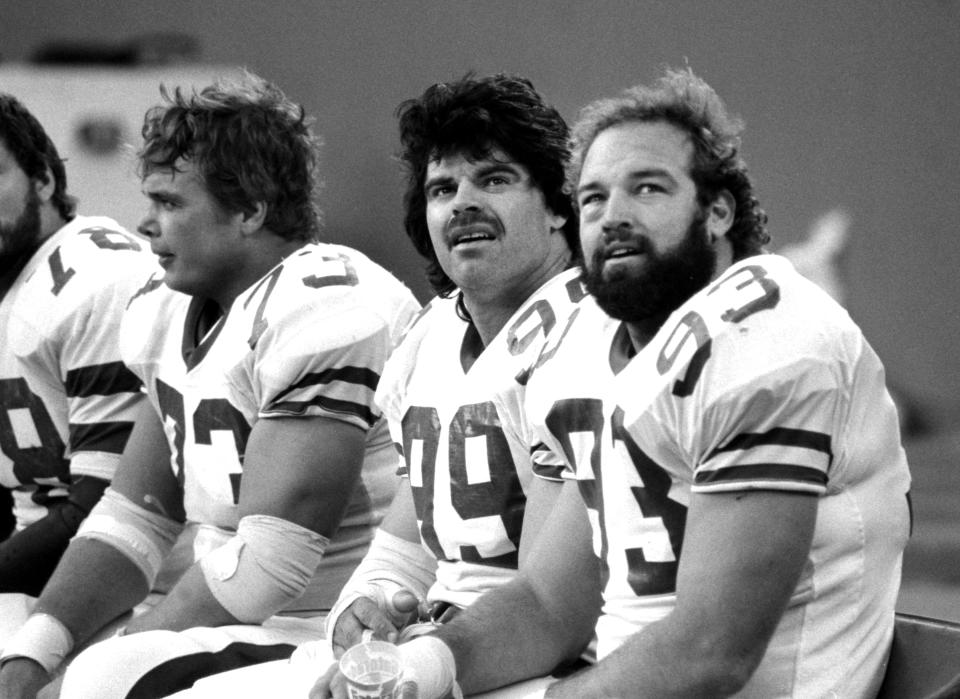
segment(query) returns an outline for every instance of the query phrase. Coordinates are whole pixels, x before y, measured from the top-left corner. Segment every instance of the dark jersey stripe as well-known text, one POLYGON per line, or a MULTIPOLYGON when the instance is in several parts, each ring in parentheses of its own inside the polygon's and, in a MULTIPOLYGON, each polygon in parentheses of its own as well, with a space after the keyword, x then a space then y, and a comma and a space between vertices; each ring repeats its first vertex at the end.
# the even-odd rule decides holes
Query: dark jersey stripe
POLYGON ((69 427, 69 435, 70 447, 73 452, 82 451, 99 451, 117 454, 121 454, 125 447, 134 423, 127 421, 117 421, 88 424, 79 424, 71 423, 69 427))
POLYGON ((379 419, 379 415, 373 412, 369 407, 355 402, 336 399, 324 396, 318 396, 306 401, 280 401, 272 403, 267 409, 268 413, 275 411, 296 414, 303 414, 310 406, 317 406, 327 411, 356 416, 360 418, 368 425, 372 425, 379 419))
POLYGON ((719 447, 709 456, 708 460, 718 453, 749 449, 756 446, 767 445, 775 445, 797 447, 823 452, 832 458, 830 435, 824 433, 790 428, 775 428, 763 433, 743 433, 733 438, 725 445, 719 447))
POLYGON ((331 383, 335 381, 339 381, 364 386, 372 391, 376 390, 380 377, 378 373, 369 369, 361 367, 347 366, 348 367, 331 368, 318 372, 310 373, 278 395, 278 399, 294 391, 305 387, 331 383))
POLYGON ((139 378, 121 362, 117 362, 81 367, 68 371, 65 386, 68 397, 87 397, 97 395, 113 395, 118 393, 139 391, 142 384, 139 378))
POLYGON ((736 466, 716 470, 696 473, 695 484, 700 485, 732 482, 739 481, 762 480, 804 482, 821 486, 827 484, 827 475, 823 472, 813 468, 795 465, 788 465, 780 463, 761 463, 736 466))

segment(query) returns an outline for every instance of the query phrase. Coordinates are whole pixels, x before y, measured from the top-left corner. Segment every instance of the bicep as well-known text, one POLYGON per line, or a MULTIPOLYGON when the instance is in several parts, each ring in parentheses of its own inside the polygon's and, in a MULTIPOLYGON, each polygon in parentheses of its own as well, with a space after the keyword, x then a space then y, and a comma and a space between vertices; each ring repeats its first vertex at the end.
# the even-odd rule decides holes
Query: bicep
POLYGON ((677 579, 677 619, 715 648, 726 648, 737 654, 751 654, 759 660, 798 582, 810 549, 816 518, 818 498, 814 495, 779 491, 743 491, 734 493, 692 494, 677 579))
POLYGON ((342 421, 321 417, 284 418, 259 419, 252 428, 245 452, 239 502, 240 516, 260 514, 287 520, 327 537, 335 533, 346 510, 359 480, 363 461, 366 437, 365 432, 357 426, 342 421))
POLYGON ((143 401, 137 409, 134 426, 111 486, 134 503, 152 511, 181 522, 185 520, 182 489, 171 466, 171 456, 170 447, 160 417, 147 401, 143 401))

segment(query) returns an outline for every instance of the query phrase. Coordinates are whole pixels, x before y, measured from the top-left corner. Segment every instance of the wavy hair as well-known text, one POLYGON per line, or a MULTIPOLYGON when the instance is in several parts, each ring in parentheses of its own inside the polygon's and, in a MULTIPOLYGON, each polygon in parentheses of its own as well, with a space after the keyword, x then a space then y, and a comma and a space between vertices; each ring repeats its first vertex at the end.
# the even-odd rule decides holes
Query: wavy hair
POLYGON ((584 108, 572 130, 573 155, 568 170, 567 185, 570 191, 575 191, 586 152, 600 132, 626 122, 666 122, 687 133, 694 148, 690 174, 697 188, 699 206, 706 206, 723 190, 729 191, 735 202, 734 220, 727 235, 732 244, 734 261, 762 252, 770 237, 766 229, 767 216, 759 205, 744 161, 740 155, 740 137, 744 122, 730 114, 717 94, 709 85, 690 70, 668 69, 652 86, 642 85, 627 89, 618 97, 595 101, 584 108))
POLYGON ((28 178, 48 183, 48 169, 54 179, 54 191, 50 201, 64 220, 69 221, 75 217, 77 199, 66 192, 67 184, 64 160, 60 158, 58 151, 39 121, 12 95, 0 92, 0 138, 28 178))
POLYGON ((552 213, 567 217, 562 231, 575 260, 580 260, 578 221, 564 187, 565 169, 569 159, 568 127, 556 109, 546 103, 527 78, 502 74, 478 78, 469 73, 458 81, 431 85, 419 98, 404 101, 397 109, 402 150, 399 156, 406 169, 404 229, 418 251, 427 261, 426 276, 434 291, 443 296, 449 296, 457 288, 440 266, 432 244, 427 224, 424 185, 428 165, 450 155, 463 154, 472 159, 481 160, 498 148, 527 169, 535 186, 543 193, 545 203, 552 213))
POLYGON ((264 227, 281 238, 292 240, 318 240, 322 216, 316 201, 319 139, 313 134, 303 107, 290 101, 278 87, 247 71, 237 80, 221 79, 199 91, 185 91, 178 87, 171 92, 162 84, 160 90, 165 103, 147 110, 142 129, 144 143, 138 152, 140 177, 144 177, 156 169, 176 169, 179 159, 193 163, 211 195, 226 211, 252 213, 257 202, 265 202, 267 209, 264 227))

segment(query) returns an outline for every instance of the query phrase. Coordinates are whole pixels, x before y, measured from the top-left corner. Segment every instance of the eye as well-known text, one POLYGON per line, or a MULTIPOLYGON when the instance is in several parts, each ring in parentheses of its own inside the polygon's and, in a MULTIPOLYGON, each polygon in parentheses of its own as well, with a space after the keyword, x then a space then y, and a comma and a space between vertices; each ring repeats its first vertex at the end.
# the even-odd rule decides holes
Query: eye
POLYGON ((582 208, 601 202, 603 198, 599 192, 593 192, 582 195, 579 200, 579 206, 582 208))
POLYGON ((485 179, 485 184, 488 186, 500 186, 504 185, 509 184, 509 180, 506 176, 502 175, 491 175, 485 179))
POLYGON ((442 185, 436 185, 430 186, 427 190, 426 195, 428 199, 436 199, 453 193, 454 189, 451 185, 444 184, 442 185))
POLYGON ((665 188, 658 184, 650 182, 641 182, 636 189, 637 193, 642 195, 647 194, 661 193, 665 191, 665 188))

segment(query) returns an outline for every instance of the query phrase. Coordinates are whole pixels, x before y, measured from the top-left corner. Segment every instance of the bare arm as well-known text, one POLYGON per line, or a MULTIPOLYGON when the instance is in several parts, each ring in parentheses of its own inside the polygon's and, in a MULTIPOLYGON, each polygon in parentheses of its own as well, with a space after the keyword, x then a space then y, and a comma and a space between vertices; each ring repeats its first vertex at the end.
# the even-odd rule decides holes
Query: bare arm
POLYGON ((762 659, 768 643, 795 588, 810 549, 817 511, 817 498, 812 495, 766 491, 694 495, 691 500, 678 575, 677 606, 671 614, 634 635, 625 644, 592 669, 551 687, 547 697, 637 696, 668 697, 725 696, 736 692, 746 683, 762 659))
MULTIPOLYGON (((287 520, 326 537, 332 537, 339 526, 360 476, 366 434, 358 427, 339 421, 321 417, 260 419, 253 427, 246 447, 239 502, 240 517, 261 514, 287 520)), ((194 564, 161 602, 128 626, 128 632, 156 629, 180 630, 197 626, 216 626, 241 623, 218 602, 209 589, 199 565, 194 564)))
MULTIPOLYGON (((525 551, 518 579, 485 595, 437 633, 452 650, 457 663, 458 681, 467 695, 548 673, 562 661, 576 657, 590 640, 600 607, 600 578, 598 562, 592 549, 590 524, 576 482, 564 482, 548 518, 533 510, 530 514, 534 521, 543 521, 539 533, 529 551, 525 551)), ((539 505, 549 508, 552 498, 546 497, 527 504, 535 508, 539 505)))
MULTIPOLYGON (((126 612, 145 598, 149 590, 148 583, 140 569, 128 558, 110 545, 97 540, 80 538, 71 543, 52 577, 38 600, 37 611, 53 615, 66 625, 77 643, 82 642, 111 620, 126 612), (111 580, 111 585, 104 585, 103 580, 111 580)), ((136 423, 113 482, 113 488, 136 504, 183 521, 181 489, 170 468, 168 444, 158 416, 145 401, 139 410, 136 423)))
MULTIPOLYGON (((141 569, 122 553, 106 543, 94 539, 80 538, 72 541, 39 598, 35 611, 55 616, 70 631, 74 644, 79 645, 112 620, 131 609, 146 597, 150 587, 141 569)), ((170 468, 167 443, 159 418, 145 401, 139 409, 136 423, 113 482, 113 488, 134 502, 154 511, 182 518, 182 503, 179 485, 170 468)), ((32 696, 50 678, 39 664, 27 658, 16 658, 4 663, 0 672, 0 692, 5 696, 32 696)))

